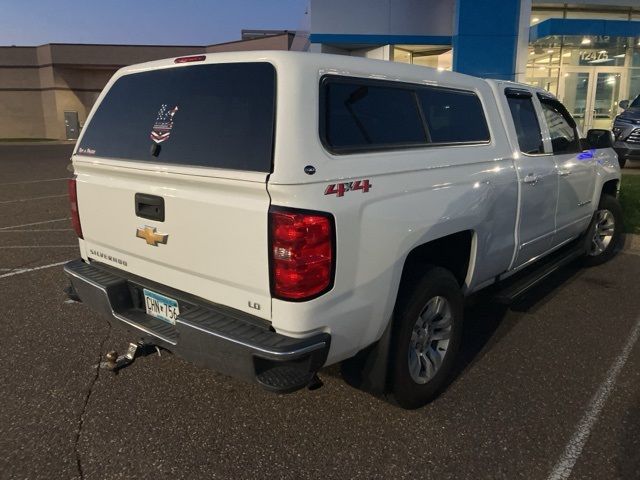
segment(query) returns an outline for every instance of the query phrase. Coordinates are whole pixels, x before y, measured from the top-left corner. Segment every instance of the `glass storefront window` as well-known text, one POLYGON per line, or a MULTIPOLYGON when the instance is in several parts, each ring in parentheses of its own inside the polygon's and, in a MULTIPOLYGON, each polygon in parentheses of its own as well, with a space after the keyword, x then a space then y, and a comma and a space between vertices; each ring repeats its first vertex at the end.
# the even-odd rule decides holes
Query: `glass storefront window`
POLYGON ((612 10, 600 10, 584 8, 569 7, 563 8, 538 8, 534 7, 531 12, 530 25, 534 25, 542 22, 550 18, 584 19, 607 20, 640 20, 640 10, 634 10, 627 8, 622 8, 618 11, 612 10))
POLYGON ((404 63, 412 63, 412 56, 411 52, 406 50, 395 47, 394 46, 393 53, 393 59, 395 62, 404 63))
POLYGON ((550 18, 563 18, 563 11, 559 9, 557 10, 538 10, 534 9, 531 14, 530 21, 530 25, 535 25, 544 21, 550 18))
POLYGON ((636 45, 632 51, 632 55, 631 64, 632 67, 640 67, 640 40, 638 40, 636 44, 636 45))
POLYGON ((613 119, 619 112, 618 101, 640 95, 640 46, 636 45, 637 40, 633 38, 606 36, 553 36, 538 40, 529 47, 525 82, 547 90, 556 95, 567 107, 583 131, 593 128, 610 128, 613 119))
POLYGON ((435 68, 439 70, 452 70, 452 49, 449 47, 417 45, 402 45, 400 46, 394 46, 393 53, 393 57, 394 61, 402 63, 408 63, 435 68))
POLYGON ((640 95, 640 68, 632 68, 629 72, 629 84, 628 93, 625 98, 631 100, 640 95))
POLYGON ((577 10, 567 9, 565 18, 572 19, 585 19, 608 20, 629 20, 629 10, 627 9, 618 12, 606 11, 608 12, 598 11, 581 11, 577 10))
POLYGON ((542 39, 533 44, 529 50, 528 62, 530 66, 549 63, 553 65, 574 66, 624 66, 630 41, 625 37, 593 36, 555 36, 542 39))

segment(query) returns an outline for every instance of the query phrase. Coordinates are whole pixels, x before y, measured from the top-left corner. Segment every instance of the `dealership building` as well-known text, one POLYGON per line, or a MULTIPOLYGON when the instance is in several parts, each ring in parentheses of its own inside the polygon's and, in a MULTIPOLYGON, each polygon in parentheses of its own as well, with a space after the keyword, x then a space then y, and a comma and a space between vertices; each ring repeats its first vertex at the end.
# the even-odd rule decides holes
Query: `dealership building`
POLYGON ((35 47, 0 47, 0 137, 76 138, 89 110, 110 76, 121 66, 159 58, 220 51, 265 49, 300 50, 357 56, 414 64, 486 77, 514 80, 542 87, 557 95, 565 104, 582 128, 610 128, 620 101, 640 94, 640 3, 636 0, 575 0, 571 3, 551 1, 509 0, 310 0, 300 29, 295 32, 244 31, 241 41, 209 46, 50 45, 35 47))

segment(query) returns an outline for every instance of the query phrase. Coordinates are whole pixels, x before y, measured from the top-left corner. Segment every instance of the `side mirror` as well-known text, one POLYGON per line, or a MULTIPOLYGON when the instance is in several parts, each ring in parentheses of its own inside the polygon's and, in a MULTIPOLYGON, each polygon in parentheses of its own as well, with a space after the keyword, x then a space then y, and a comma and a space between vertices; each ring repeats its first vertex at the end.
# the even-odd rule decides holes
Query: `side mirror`
POLYGON ((621 109, 625 110, 628 109, 629 105, 629 100, 621 100, 618 105, 621 109))
POLYGON ((615 139, 612 131, 603 129, 591 129, 587 132, 587 136, 582 143, 587 149, 591 148, 594 149, 611 148, 613 147, 615 139))

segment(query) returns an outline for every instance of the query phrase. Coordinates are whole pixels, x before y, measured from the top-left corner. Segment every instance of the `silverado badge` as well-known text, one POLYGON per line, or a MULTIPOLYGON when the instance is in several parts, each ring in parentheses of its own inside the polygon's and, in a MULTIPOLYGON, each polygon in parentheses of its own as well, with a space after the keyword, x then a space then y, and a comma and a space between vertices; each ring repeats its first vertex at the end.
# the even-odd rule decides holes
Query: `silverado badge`
POLYGON ((168 234, 157 233, 155 227, 145 226, 137 228, 136 237, 144 239, 148 245, 157 246, 159 243, 163 244, 167 244, 168 234))

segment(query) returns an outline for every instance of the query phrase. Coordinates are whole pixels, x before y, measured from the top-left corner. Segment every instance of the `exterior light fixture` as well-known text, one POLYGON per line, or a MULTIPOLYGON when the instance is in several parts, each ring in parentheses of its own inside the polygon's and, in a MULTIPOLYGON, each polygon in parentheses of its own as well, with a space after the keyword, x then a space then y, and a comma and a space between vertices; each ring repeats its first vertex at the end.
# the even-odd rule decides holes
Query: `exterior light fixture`
POLYGON ((587 45, 591 44, 591 39, 587 37, 583 37, 582 41, 581 42, 582 45, 587 45))

